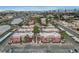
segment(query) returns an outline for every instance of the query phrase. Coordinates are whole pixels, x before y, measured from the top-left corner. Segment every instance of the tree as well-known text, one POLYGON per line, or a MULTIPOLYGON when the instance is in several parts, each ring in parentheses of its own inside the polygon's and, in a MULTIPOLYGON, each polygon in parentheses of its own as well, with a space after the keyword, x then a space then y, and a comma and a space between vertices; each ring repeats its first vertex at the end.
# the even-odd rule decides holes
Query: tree
POLYGON ((63 15, 61 13, 59 16, 60 20, 64 19, 63 18, 63 15))
POLYGON ((40 28, 36 25, 35 24, 33 32, 35 33, 39 33, 40 32, 40 28))
POLYGON ((33 32, 34 34, 34 42, 38 41, 37 40, 37 35, 40 31, 40 28, 36 25, 35 24, 33 32))
POLYGON ((53 17, 49 16, 48 19, 51 19, 53 17))
POLYGON ((46 18, 46 27, 48 24, 48 18, 46 18))
POLYGON ((79 14, 75 14, 74 17, 75 18, 79 18, 79 14))
POLYGON ((68 38, 68 34, 64 31, 62 31, 60 32, 62 41, 63 39, 67 39, 68 38))
POLYGON ((55 13, 54 18, 55 19, 59 19, 59 18, 55 13))
POLYGON ((28 34, 24 37, 24 41, 22 42, 27 42, 29 39, 29 35, 28 34))
POLYGON ((40 17, 36 17, 36 18, 35 22, 39 24, 41 24, 41 20, 40 17))
POLYGON ((64 31, 62 31, 60 32, 61 36, 62 41, 64 38, 64 31))

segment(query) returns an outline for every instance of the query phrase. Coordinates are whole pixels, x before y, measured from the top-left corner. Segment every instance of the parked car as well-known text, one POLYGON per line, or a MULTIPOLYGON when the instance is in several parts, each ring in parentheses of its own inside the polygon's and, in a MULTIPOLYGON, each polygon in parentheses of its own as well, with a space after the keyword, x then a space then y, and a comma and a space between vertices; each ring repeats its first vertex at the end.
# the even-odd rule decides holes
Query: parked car
POLYGON ((78 52, 78 50, 76 49, 73 50, 76 52, 78 52))
POLYGON ((73 53, 75 52, 71 49, 72 50, 68 50, 68 52, 73 53))

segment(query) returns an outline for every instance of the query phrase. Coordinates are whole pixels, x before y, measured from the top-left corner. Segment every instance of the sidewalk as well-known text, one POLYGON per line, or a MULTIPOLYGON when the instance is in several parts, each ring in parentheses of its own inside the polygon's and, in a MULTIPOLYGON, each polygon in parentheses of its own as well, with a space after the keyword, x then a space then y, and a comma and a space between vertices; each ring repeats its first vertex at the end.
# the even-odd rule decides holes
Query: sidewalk
POLYGON ((37 47, 42 46, 61 46, 59 47, 64 46, 69 46, 67 47, 72 46, 74 46, 73 43, 43 43, 39 44, 33 43, 24 43, 22 44, 13 44, 10 46, 19 47, 27 47, 28 45, 35 46, 39 46, 37 47))

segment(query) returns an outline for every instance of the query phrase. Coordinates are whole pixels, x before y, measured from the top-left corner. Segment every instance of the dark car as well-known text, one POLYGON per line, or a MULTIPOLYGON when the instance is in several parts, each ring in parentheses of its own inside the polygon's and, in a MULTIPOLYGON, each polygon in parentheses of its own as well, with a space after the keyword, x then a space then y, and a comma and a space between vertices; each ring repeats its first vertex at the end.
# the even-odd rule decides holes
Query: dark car
POLYGON ((76 52, 78 52, 78 50, 76 49, 73 50, 76 52))

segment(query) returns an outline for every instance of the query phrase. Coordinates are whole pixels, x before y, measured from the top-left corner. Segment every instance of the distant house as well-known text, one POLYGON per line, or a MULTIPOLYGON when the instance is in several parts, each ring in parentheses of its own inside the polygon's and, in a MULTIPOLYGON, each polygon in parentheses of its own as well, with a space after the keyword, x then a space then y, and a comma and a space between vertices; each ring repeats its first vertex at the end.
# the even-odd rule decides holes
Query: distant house
POLYGON ((46 18, 41 18, 41 23, 44 25, 46 25, 46 18))
POLYGON ((55 26, 48 24, 50 25, 46 27, 42 26, 42 31, 45 32, 59 32, 59 29, 55 28, 55 26))
POLYGON ((33 28, 34 28, 35 25, 32 25, 28 26, 24 25, 23 24, 22 29, 33 28))
POLYGON ((59 29, 55 28, 43 28, 42 31, 47 32, 59 32, 59 29))
POLYGON ((70 15, 71 16, 67 15, 63 15, 64 20, 65 19, 74 18, 74 16, 70 15))
POLYGON ((34 24, 34 20, 30 20, 32 21, 29 21, 29 25, 33 25, 34 24))
POLYGON ((79 28, 79 20, 75 20, 71 23, 72 25, 72 27, 76 29, 79 28))
POLYGON ((51 14, 47 15, 47 18, 50 17, 54 18, 52 17, 55 17, 51 14))

